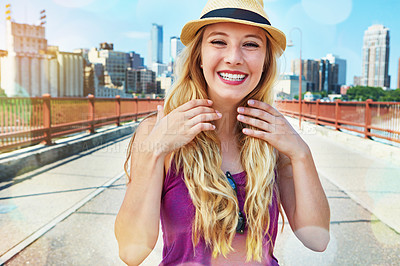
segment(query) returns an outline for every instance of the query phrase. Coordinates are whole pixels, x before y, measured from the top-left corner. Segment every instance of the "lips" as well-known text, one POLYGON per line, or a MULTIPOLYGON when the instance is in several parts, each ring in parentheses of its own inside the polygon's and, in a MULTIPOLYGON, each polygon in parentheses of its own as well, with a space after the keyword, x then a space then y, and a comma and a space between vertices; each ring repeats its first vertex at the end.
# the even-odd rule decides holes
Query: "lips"
POLYGON ((248 75, 244 73, 236 71, 221 71, 219 72, 218 73, 219 77, 225 82, 230 84, 234 83, 235 84, 239 84, 243 82, 247 77, 248 75))

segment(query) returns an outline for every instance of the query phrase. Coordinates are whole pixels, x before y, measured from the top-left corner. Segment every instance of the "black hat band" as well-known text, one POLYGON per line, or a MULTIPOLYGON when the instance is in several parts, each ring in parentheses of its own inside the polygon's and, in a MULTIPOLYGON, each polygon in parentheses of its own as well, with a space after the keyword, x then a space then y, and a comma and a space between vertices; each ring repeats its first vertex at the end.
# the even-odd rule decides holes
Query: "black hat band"
POLYGON ((248 10, 236 8, 225 8, 221 9, 217 9, 209 12, 202 16, 200 19, 211 18, 227 18, 243 20, 256 23, 269 25, 270 26, 271 24, 266 18, 254 12, 248 10))

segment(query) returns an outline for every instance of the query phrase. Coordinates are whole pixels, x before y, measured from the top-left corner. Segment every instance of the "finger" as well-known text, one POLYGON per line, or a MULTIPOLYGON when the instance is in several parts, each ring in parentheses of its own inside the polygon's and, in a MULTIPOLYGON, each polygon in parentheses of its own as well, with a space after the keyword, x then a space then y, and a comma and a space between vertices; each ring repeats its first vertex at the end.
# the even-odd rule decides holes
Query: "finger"
POLYGON ((164 109, 162 105, 157 105, 157 116, 156 123, 158 123, 165 115, 163 109, 164 109))
POLYGON ((237 110, 239 114, 250 116, 261 119, 269 123, 275 123, 276 121, 276 116, 273 115, 263 110, 255 108, 243 107, 239 107, 237 110))
POLYGON ((200 114, 196 116, 189 120, 187 124, 190 126, 193 126, 199 123, 212 121, 220 119, 222 116, 222 114, 220 113, 208 113, 206 114, 200 114))
POLYGON ((273 126, 272 128, 272 124, 271 124, 259 119, 250 117, 249 116, 239 115, 238 114, 237 118, 240 122, 253 126, 257 128, 268 132, 272 132, 273 126))
POLYGON ((270 133, 263 131, 256 130, 247 128, 244 128, 242 131, 244 134, 250 136, 261 139, 265 141, 269 141, 271 133, 270 133))
POLYGON ((220 113, 216 110, 210 107, 200 106, 199 106, 185 112, 185 118, 190 119, 191 119, 196 116, 201 114, 214 113, 214 114, 217 113, 217 114, 220 113))
POLYGON ((248 102, 249 106, 264 110, 271 114, 271 115, 276 116, 282 116, 282 114, 273 107, 270 105, 264 102, 259 101, 251 99, 248 102))
POLYGON ((196 135, 203 131, 206 131, 215 130, 216 127, 213 124, 209 123, 198 123, 189 130, 189 134, 196 135))
POLYGON ((210 100, 206 99, 193 99, 195 100, 190 100, 190 101, 178 107, 176 110, 183 112, 187 111, 195 107, 200 106, 210 106, 214 103, 210 100))

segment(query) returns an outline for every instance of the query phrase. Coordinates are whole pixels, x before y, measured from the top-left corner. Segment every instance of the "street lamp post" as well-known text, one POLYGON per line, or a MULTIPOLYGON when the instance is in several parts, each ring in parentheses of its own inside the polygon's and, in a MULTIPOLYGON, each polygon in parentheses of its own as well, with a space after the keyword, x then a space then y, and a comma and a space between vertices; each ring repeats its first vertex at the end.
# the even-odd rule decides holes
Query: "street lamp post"
MULTIPOLYGON (((299 127, 301 130, 302 111, 302 32, 300 28, 296 27, 293 27, 290 32, 290 37, 293 31, 294 30, 298 30, 300 34, 300 59, 299 64, 300 64, 299 83, 299 127)), ((287 46, 289 47, 293 47, 294 45, 291 39, 288 42, 287 46)))

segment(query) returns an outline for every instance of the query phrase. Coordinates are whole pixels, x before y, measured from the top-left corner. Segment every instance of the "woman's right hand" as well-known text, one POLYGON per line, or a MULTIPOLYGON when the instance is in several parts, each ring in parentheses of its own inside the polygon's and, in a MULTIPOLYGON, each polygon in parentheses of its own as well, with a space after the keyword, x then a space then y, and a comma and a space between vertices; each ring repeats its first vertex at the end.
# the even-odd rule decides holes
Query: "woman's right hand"
POLYGON ((159 155, 166 155, 192 141, 196 135, 203 131, 214 130, 215 126, 210 122, 212 121, 220 119, 223 115, 211 107, 213 103, 211 100, 203 99, 194 99, 180 106, 165 116, 163 110, 163 106, 158 106, 158 111, 156 124, 143 144, 153 152, 159 155))

